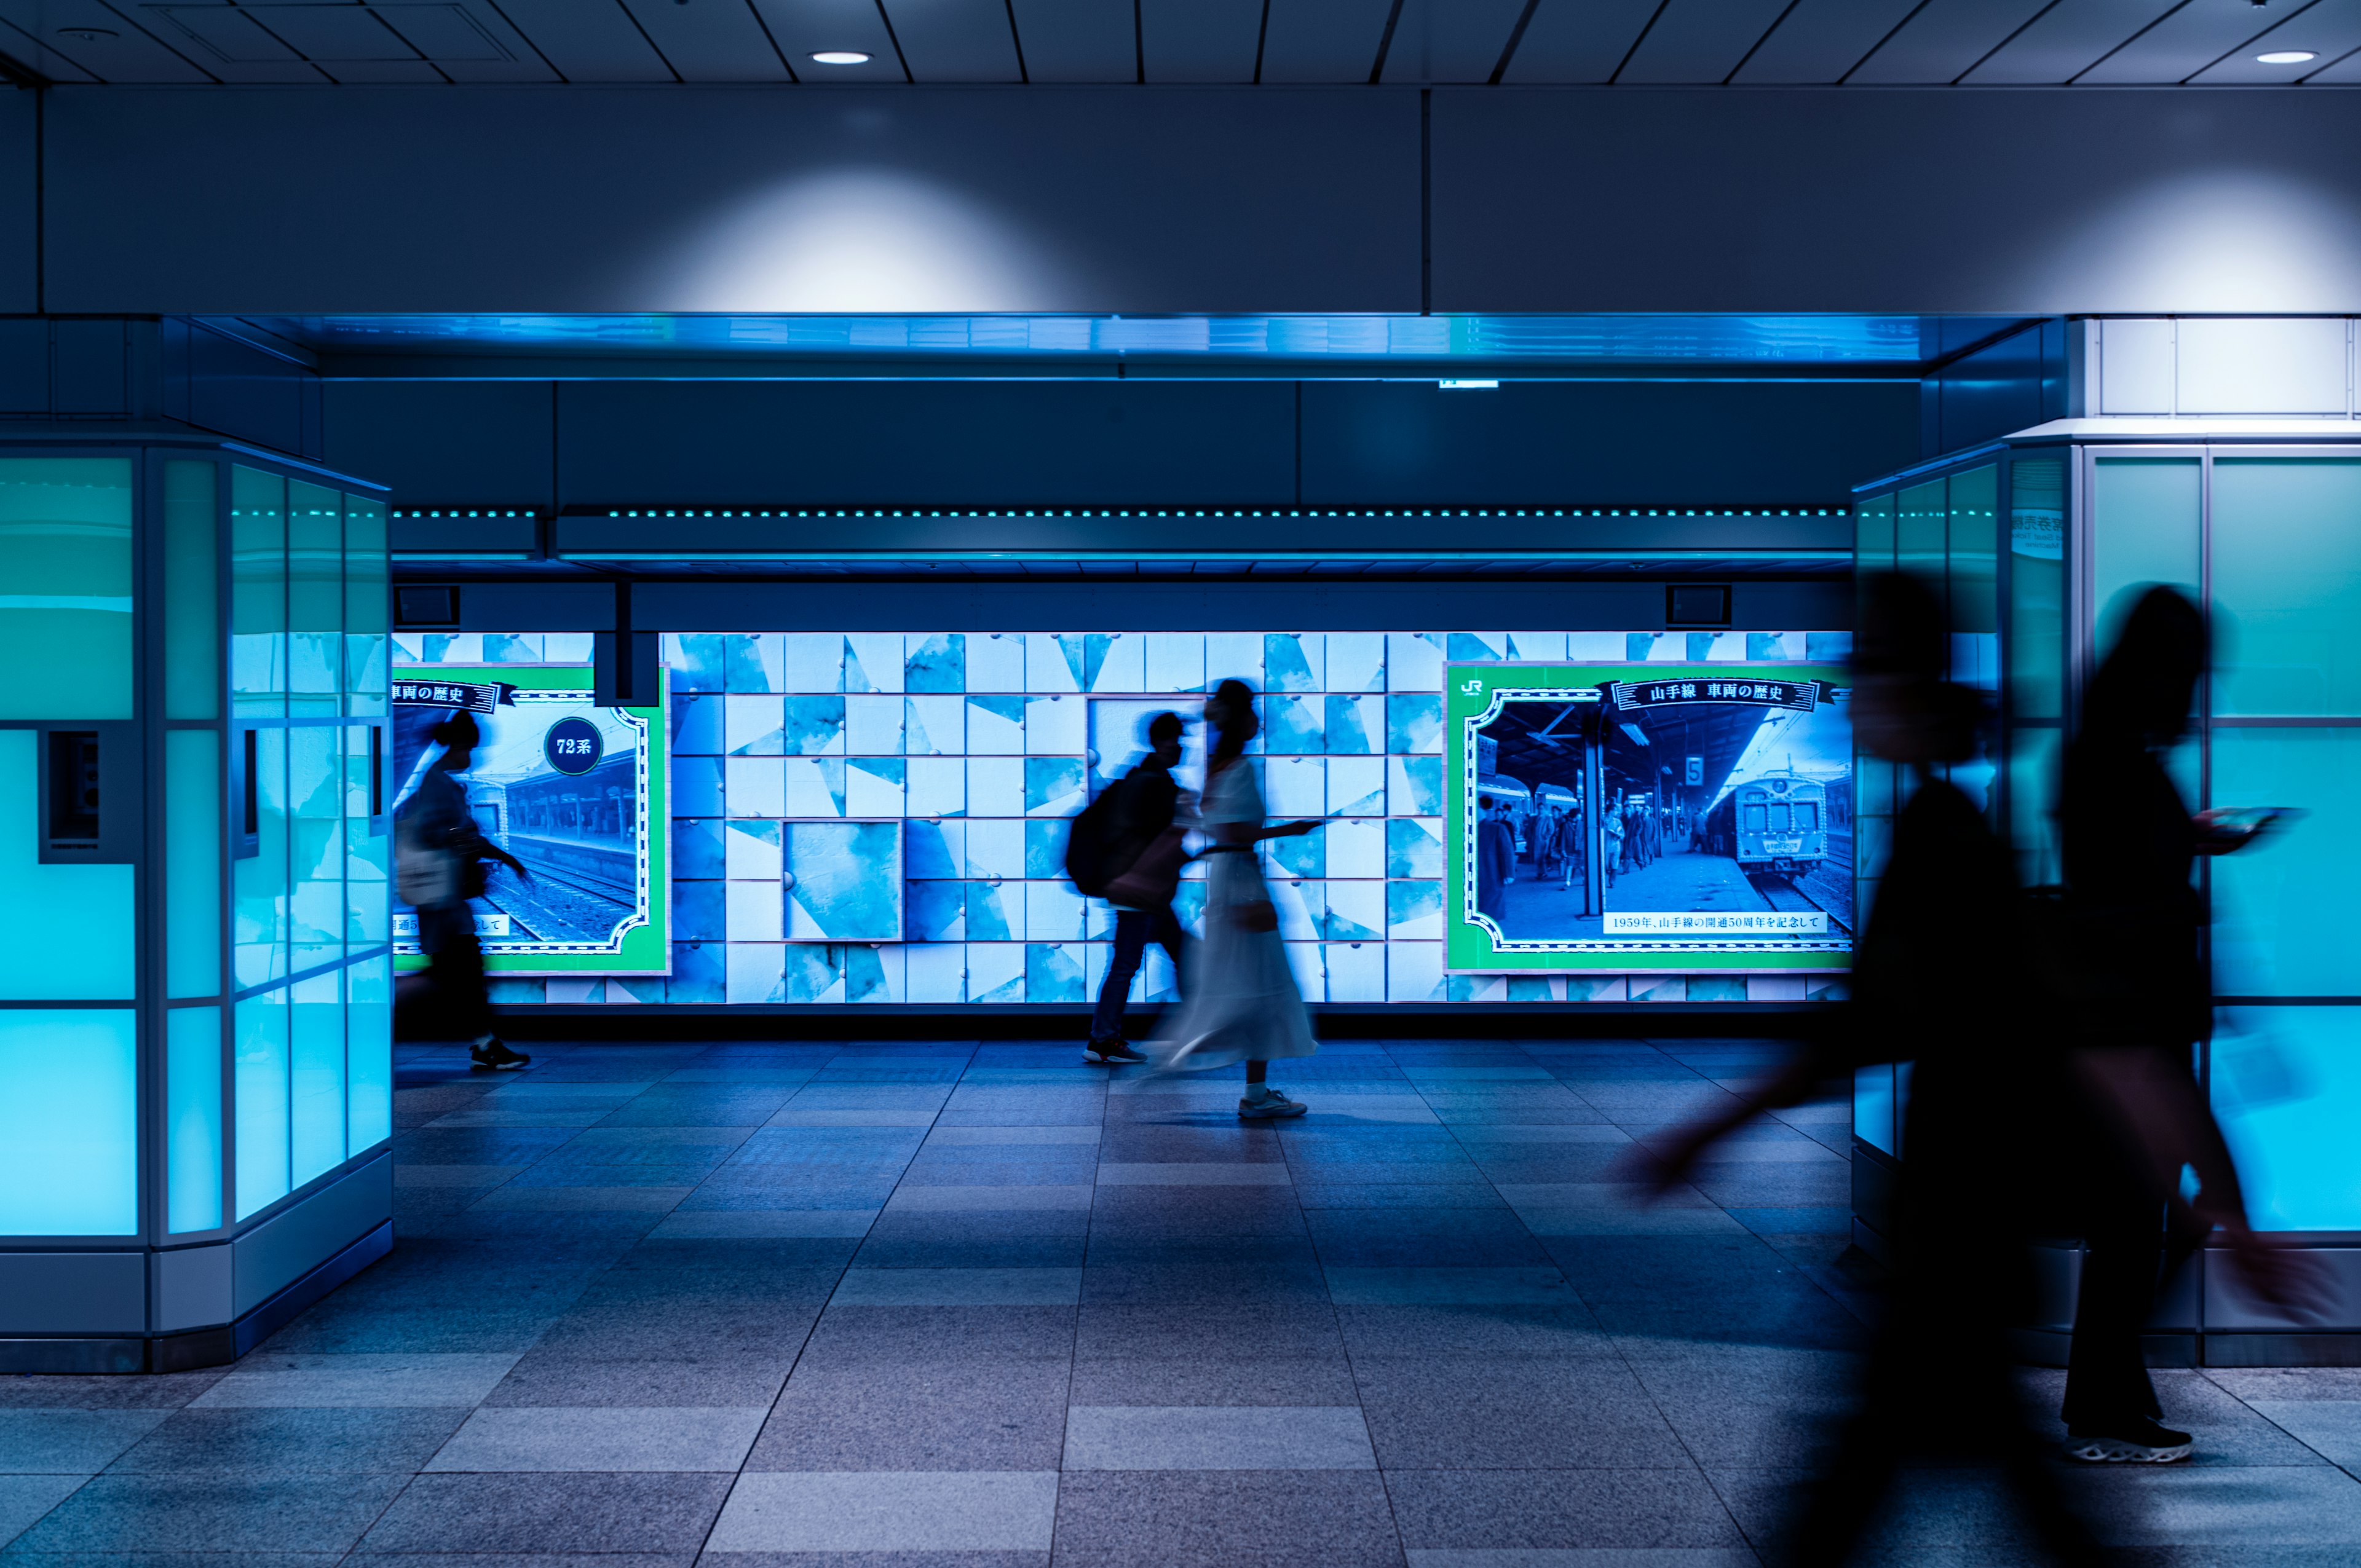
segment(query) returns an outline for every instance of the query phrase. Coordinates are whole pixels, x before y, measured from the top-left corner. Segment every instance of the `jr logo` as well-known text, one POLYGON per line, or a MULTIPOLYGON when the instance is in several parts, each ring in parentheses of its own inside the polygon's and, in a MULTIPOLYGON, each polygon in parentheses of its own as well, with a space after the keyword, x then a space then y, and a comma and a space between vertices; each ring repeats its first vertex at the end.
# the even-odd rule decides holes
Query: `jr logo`
POLYGON ((1463 682, 1460 690, 1463 695, 1472 696, 1480 694, 1483 689, 1484 684, 1481 677, 1470 677, 1463 682))

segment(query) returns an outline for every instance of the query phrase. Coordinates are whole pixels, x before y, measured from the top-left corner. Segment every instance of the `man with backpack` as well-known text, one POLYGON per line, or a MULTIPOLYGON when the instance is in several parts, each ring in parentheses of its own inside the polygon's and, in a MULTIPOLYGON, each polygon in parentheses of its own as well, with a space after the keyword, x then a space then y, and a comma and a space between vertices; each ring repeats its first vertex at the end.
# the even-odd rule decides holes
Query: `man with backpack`
POLYGON ((1182 794, 1170 771, 1181 760, 1182 718, 1170 711, 1157 714, 1148 725, 1148 754, 1076 818, 1070 839, 1066 868, 1079 890, 1087 895, 1106 897, 1116 910, 1116 923, 1110 963, 1098 995, 1085 1051, 1086 1060, 1113 1066, 1144 1062, 1121 1031, 1127 992, 1151 939, 1163 947, 1180 975, 1186 937, 1171 907, 1182 862, 1181 830, 1175 820, 1182 806, 1182 794))

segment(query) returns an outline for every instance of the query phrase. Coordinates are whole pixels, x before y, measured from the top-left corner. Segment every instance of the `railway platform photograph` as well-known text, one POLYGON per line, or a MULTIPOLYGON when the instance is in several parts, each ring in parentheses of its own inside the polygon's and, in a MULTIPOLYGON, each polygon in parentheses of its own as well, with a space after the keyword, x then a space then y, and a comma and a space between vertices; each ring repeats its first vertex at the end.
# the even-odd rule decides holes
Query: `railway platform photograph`
POLYGON ((1499 771, 1478 775, 1479 817, 1510 850, 1504 876, 1479 864, 1477 909, 1488 902, 1504 939, 1697 938, 1849 938, 1852 932, 1851 738, 1841 701, 1814 693, 1810 710, 1774 706, 1752 695, 1765 684, 1724 678, 1675 683, 1692 696, 1652 705, 1601 705, 1588 742, 1576 716, 1583 705, 1557 701, 1511 700, 1481 733, 1499 771), (1713 692, 1744 686, 1746 699, 1712 700, 1713 692))

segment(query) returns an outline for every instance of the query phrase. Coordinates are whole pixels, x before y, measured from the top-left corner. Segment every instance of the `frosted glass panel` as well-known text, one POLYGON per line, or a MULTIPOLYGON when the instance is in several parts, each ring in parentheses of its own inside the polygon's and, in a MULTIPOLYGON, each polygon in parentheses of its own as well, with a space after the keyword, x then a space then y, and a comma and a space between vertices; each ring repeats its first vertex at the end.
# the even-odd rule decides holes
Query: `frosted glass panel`
POLYGON ((2226 714, 2361 715, 2361 461, 2320 459, 2219 459, 2213 466, 2213 587, 2218 638, 2215 712, 2226 714))
POLYGON ((0 665, 9 675, 0 693, 0 718, 119 719, 132 718, 132 463, 123 458, 0 459, 0 665))
POLYGON ((2354 1106, 2361 1103, 2361 1007, 2274 1007, 2233 1009, 2215 1036, 2213 1076, 2215 1102, 2237 1160, 2252 1221, 2257 1229, 2271 1231, 2361 1231, 2361 1162, 2353 1158, 2354 1106))
POLYGON ((300 481, 291 481, 288 487, 288 550, 289 678, 291 713, 332 715, 337 713, 342 661, 343 602, 342 564, 343 525, 341 493, 300 481))
POLYGON ((2225 994, 2321 996, 2361 993, 2361 947, 2352 939, 2354 889, 2361 883, 2361 841, 2352 828, 2361 809, 2361 730, 2335 729, 2250 729, 2218 727, 2213 729, 2213 803, 2220 806, 2292 806, 2308 808, 2309 817, 2246 850, 2212 861, 2214 893, 2216 991, 2225 994))
POLYGON ((1888 1155, 1895 1153, 1895 1116, 1894 1069, 1890 1062, 1855 1069, 1852 1117, 1855 1135, 1872 1146, 1888 1155))
POLYGON ((223 1223, 223 1138, 221 1010, 217 1007, 193 1007, 168 1011, 166 1124, 169 1229, 177 1234, 214 1229, 223 1223))
POLYGON ((253 787, 256 805, 257 853, 233 861, 234 982, 241 989, 288 974, 290 912, 287 729, 271 728, 231 732, 242 745, 250 733, 253 748, 253 787))
POLYGON ((345 1093, 346 1047, 341 971, 332 971, 300 981, 291 986, 291 1158, 292 1184, 299 1187, 343 1162, 345 1157, 346 1116, 345 1093))
POLYGON ((390 867, 391 839, 385 831, 371 833, 372 765, 370 744, 374 726, 356 725, 345 727, 345 939, 348 952, 390 941, 390 867))
POLYGON ((290 972, 297 972, 341 959, 343 953, 345 918, 343 833, 346 795, 341 748, 344 725, 291 727, 286 733, 291 817, 291 854, 292 875, 290 929, 290 972))
POLYGON ((1948 529, 1946 489, 1944 482, 1939 480, 1899 492, 1895 529, 1896 565, 1903 570, 1921 574, 1939 587, 1942 581, 1948 529))
POLYGON ((345 569, 345 602, 346 712, 357 717, 384 715, 390 681, 390 625, 387 508, 384 502, 349 494, 346 499, 345 569))
POLYGON ((2065 491, 2063 461, 2056 458, 2019 459, 2013 465, 2010 536, 2010 634, 2008 653, 2011 700, 2015 718, 2062 718, 2065 675, 2065 491))
POLYGON ((136 1014, 128 1010, 0 1010, 0 1236, 126 1235, 137 1232, 137 1139, 136 1014))
POLYGON ((1894 498, 1890 494, 1861 501, 1856 511, 1857 550, 1861 570, 1867 572, 1892 566, 1894 544, 1894 498))
POLYGON ((245 999, 235 1005, 234 1076, 236 1136, 236 1218, 244 1219, 289 1192, 290 1036, 286 990, 282 988, 245 999))
POLYGON ((38 734, 33 729, 0 730, 0 948, 12 957, 0 967, 0 997, 11 1000, 129 1000, 135 993, 134 867, 127 865, 45 865, 38 863, 38 734))
POLYGON ((358 962, 345 971, 348 992, 346 1024, 348 1133, 347 1146, 350 1155, 359 1154, 391 1136, 393 1077, 391 1047, 393 998, 391 959, 386 955, 358 962))
POLYGON ((2020 879, 2027 887, 2055 884, 2063 878, 2056 812, 2063 731, 2054 729, 2020 729, 2014 731, 2009 741, 2009 829, 2020 879))
POLYGON ((220 797, 218 736, 213 730, 170 730, 165 737, 166 785, 163 804, 166 817, 165 896, 168 995, 174 998, 213 996, 221 992, 221 903, 220 867, 223 825, 220 797))
POLYGON ((2127 591, 2153 582, 2175 586, 2194 599, 2199 592, 2200 465, 2195 458, 2180 459, 2099 459, 2095 465, 2092 551, 2092 602, 2097 617, 2095 652, 2102 659, 2114 643, 2122 620, 2137 596, 2127 591))
POLYGON ((168 718, 211 719, 218 716, 219 694, 216 464, 170 460, 164 464, 164 552, 165 707, 168 718))
POLYGON ((286 483, 280 477, 236 466, 232 479, 232 592, 231 683, 236 712, 266 717, 284 713, 287 674, 286 483))

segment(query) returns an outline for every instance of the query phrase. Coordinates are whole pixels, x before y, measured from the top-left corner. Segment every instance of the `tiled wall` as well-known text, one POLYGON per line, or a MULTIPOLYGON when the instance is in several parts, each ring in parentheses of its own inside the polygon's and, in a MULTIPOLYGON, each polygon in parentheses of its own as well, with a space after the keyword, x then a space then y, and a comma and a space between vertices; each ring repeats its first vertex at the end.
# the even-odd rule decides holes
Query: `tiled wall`
MULTIPOLYGON (((1845 633, 1463 632, 1220 632, 684 634, 665 638, 673 702, 674 968, 669 979, 499 980, 496 1001, 711 1003, 1079 1003, 1093 995, 1107 961, 1113 916, 1062 879, 1063 819, 1134 760, 1146 718, 1168 707, 1195 719, 1194 694, 1233 676, 1263 691, 1264 729, 1254 748, 1273 817, 1327 817, 1321 832, 1264 846, 1282 928, 1306 999, 1343 1003, 1804 999, 1824 977, 1444 975, 1441 679, 1446 661, 1839 662, 1850 641, 1845 633), (902 942, 785 940, 873 927, 877 901, 895 892, 890 875, 864 887, 838 874, 796 876, 796 821, 900 822, 902 942)), ((587 662, 588 635, 407 634, 398 638, 398 663, 587 662)), ((1172 976, 1154 948, 1134 999, 1168 997, 1172 976)), ((1192 877, 1178 905, 1193 930, 1202 894, 1192 877)))

